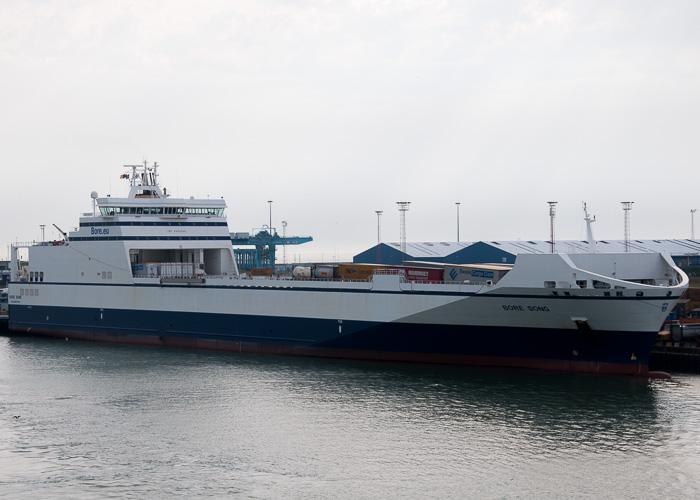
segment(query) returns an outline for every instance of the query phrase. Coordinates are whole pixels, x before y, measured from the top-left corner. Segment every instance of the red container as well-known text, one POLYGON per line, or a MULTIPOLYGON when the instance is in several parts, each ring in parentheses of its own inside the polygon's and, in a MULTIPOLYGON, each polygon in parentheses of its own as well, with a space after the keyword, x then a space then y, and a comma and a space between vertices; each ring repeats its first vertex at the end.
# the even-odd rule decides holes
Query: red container
POLYGON ((443 282, 443 269, 439 268, 424 268, 418 267, 396 266, 392 266, 392 269, 395 269, 403 271, 406 279, 408 281, 423 283, 430 282, 443 282))

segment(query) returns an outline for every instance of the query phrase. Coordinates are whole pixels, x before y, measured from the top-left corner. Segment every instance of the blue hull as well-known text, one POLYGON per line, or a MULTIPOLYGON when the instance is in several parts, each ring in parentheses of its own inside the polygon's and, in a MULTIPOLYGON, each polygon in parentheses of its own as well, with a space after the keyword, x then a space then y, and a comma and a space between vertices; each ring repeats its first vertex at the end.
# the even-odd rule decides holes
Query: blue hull
POLYGON ((584 372, 646 374, 651 351, 657 332, 624 332, 526 328, 412 324, 408 323, 379 323, 303 318, 106 309, 47 307, 35 306, 31 307, 11 307, 10 330, 79 339, 159 345, 169 345, 237 351, 365 359, 429 362, 499 366, 515 366, 584 372))

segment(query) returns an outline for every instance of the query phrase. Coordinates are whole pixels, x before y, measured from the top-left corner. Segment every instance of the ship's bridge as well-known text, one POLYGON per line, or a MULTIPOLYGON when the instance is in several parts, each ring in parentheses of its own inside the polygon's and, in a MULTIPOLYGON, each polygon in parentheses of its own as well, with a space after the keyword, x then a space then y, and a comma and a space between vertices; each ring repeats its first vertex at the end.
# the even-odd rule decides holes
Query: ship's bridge
POLYGON ((109 197, 97 198, 97 193, 93 192, 92 196, 99 209, 99 216, 104 217, 111 217, 125 215, 141 216, 146 215, 154 215, 164 217, 223 217, 226 206, 223 199, 195 199, 191 197, 187 199, 178 199, 170 198, 166 188, 161 189, 158 183, 158 164, 154 163, 150 168, 145 161, 143 165, 124 165, 132 171, 121 175, 121 178, 130 181, 130 191, 127 198, 115 198, 109 197))

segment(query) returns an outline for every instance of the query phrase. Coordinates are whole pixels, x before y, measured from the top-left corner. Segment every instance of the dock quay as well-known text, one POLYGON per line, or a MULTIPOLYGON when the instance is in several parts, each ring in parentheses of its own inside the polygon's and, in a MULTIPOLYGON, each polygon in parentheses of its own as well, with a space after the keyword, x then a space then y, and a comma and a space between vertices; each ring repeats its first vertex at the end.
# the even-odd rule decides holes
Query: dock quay
POLYGON ((668 330, 661 331, 650 355, 649 366, 651 370, 662 370, 700 373, 700 324, 695 318, 672 322, 668 330))
POLYGON ((651 370, 682 371, 680 372, 700 373, 700 342, 696 341, 690 341, 678 342, 661 340, 657 342, 652 350, 649 365, 651 370))

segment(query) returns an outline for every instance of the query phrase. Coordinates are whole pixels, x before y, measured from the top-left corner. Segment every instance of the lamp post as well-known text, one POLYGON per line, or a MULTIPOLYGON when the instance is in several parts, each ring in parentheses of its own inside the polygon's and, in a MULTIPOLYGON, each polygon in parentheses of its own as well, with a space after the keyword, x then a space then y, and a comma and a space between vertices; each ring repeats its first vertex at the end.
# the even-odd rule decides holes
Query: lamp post
POLYGON ((456 202, 457 210, 457 242, 461 241, 460 240, 460 202, 456 202))
POLYGON ((378 210, 374 212, 376 212, 377 216, 377 264, 381 264, 381 216, 384 211, 378 210))
POLYGON ((405 215, 409 208, 410 202, 397 202, 398 208, 400 212, 400 239, 401 245, 402 259, 405 260, 406 254, 406 232, 405 215))
POLYGON ((269 206, 269 228, 270 236, 272 236, 272 232, 271 215, 271 207, 273 202, 272 200, 268 200, 269 206))
POLYGON ((550 218, 550 237, 551 253, 555 253, 555 228, 554 223, 556 212, 556 204, 559 202, 553 201, 548 202, 550 208, 549 212, 550 218))
POLYGON ((286 257, 287 259, 286 252, 286 233, 287 221, 282 221, 283 231, 283 242, 284 240, 283 247, 283 264, 287 265, 286 264, 286 257))
POLYGON ((630 215, 629 213, 632 208, 632 204, 635 202, 626 201, 628 202, 620 202, 623 206, 624 216, 624 239, 625 253, 630 252, 630 244, 631 246, 630 237, 630 215))
POLYGON ((694 221, 694 214, 696 211, 696 209, 691 209, 691 239, 695 240, 694 221))

